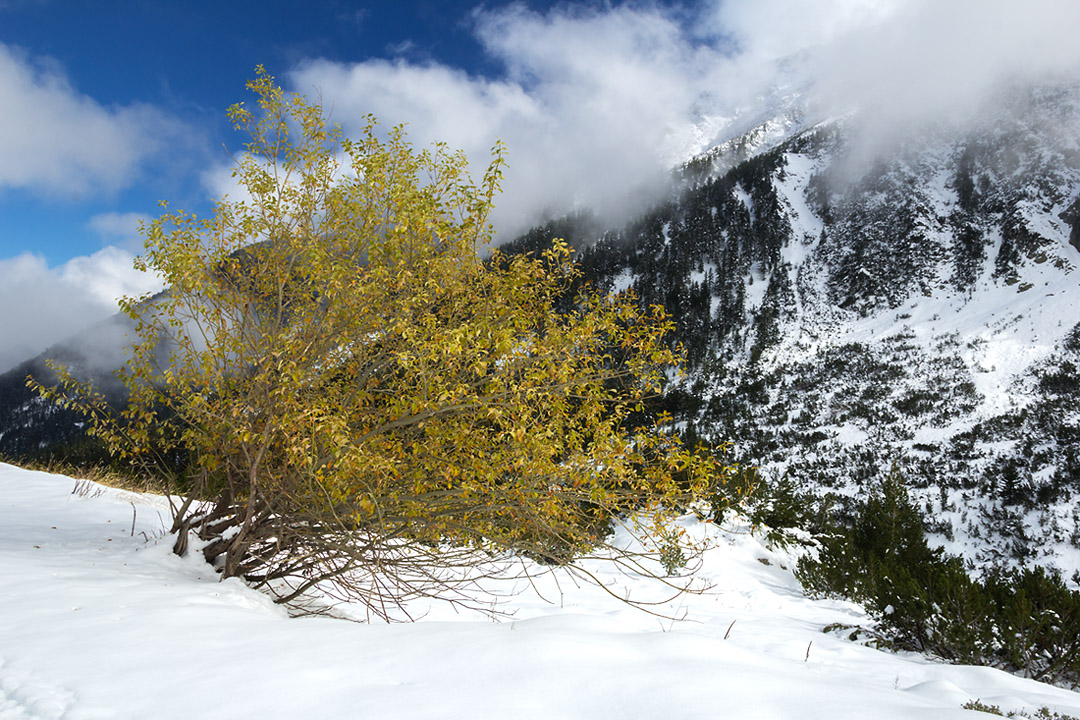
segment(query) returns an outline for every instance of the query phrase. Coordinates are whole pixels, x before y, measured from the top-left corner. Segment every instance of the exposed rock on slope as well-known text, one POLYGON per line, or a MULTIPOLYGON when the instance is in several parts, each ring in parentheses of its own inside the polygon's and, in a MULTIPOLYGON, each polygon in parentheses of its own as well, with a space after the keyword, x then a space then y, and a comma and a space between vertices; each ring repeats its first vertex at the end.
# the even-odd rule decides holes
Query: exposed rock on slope
POLYGON ((676 316, 692 377, 671 397, 679 418, 692 435, 736 442, 739 458, 843 499, 899 464, 933 520, 933 528, 948 548, 978 562, 1050 562, 1071 573, 1080 568, 1080 517, 1076 497, 1080 484, 1080 319, 1075 309, 1080 293, 1080 255, 1075 242, 1080 193, 1080 89, 1072 87, 1004 92, 973 126, 942 124, 912 129, 886 149, 866 147, 857 115, 814 126, 720 174, 708 175, 712 154, 687 165, 683 193, 623 227, 599 231, 580 222, 538 229, 518 245, 523 248, 552 235, 568 235, 580 248, 589 279, 599 288, 633 287, 645 303, 661 302, 676 316))

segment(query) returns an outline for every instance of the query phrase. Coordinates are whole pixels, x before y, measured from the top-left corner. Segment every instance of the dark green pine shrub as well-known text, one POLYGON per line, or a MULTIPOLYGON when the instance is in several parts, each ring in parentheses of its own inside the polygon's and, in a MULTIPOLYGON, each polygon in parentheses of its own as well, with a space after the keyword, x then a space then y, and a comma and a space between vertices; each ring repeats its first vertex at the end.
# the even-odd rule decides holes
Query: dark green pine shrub
POLYGON ((798 575, 807 591, 815 595, 841 595, 862 603, 870 615, 878 621, 881 633, 899 648, 930 652, 958 662, 974 662, 981 654, 983 640, 969 621, 984 613, 983 599, 976 594, 960 559, 945 557, 940 549, 931 549, 925 542, 921 516, 910 500, 898 472, 895 468, 873 495, 858 508, 852 526, 825 535, 818 560, 805 559, 799 564, 798 575))
POLYGON ((963 709, 973 710, 1004 717, 1034 720, 1078 720, 1074 716, 1062 714, 1056 711, 1052 711, 1047 707, 1042 707, 1035 711, 1033 715, 1024 710, 1003 712, 999 706, 987 704, 976 698, 961 705, 963 709))
POLYGON ((1080 594, 1068 588, 1059 573, 1039 567, 1032 569, 995 571, 984 582, 985 592, 992 608, 998 661, 1008 668, 1019 670, 1032 677, 1053 682, 1068 678, 1075 684, 1080 677, 1080 594))
POLYGON ((868 500, 857 508, 852 524, 823 536, 819 557, 802 559, 796 572, 808 593, 815 596, 840 595, 860 602, 877 622, 881 639, 891 647, 928 652, 953 662, 993 665, 1049 682, 1075 684, 1080 678, 1080 593, 1069 589, 1058 573, 1042 569, 994 570, 981 581, 972 579, 960 558, 945 555, 941 549, 930 549, 925 540, 922 518, 909 497, 896 467, 868 500))
POLYGON ((749 519, 754 525, 767 528, 766 541, 783 547, 798 541, 791 530, 796 528, 815 533, 821 533, 828 525, 827 516, 832 507, 831 497, 822 498, 801 490, 789 474, 774 480, 755 472, 752 490, 748 493, 749 501, 746 508, 749 519))

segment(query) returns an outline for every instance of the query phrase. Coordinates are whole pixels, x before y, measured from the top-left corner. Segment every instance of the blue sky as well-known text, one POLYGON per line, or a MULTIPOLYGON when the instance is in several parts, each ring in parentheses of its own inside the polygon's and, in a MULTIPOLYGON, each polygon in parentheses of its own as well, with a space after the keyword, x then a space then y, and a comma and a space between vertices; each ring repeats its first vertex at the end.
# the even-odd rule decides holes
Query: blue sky
MULTIPOLYGON (((259 62, 278 75, 311 58, 343 63, 388 58, 422 64, 432 62, 460 68, 470 73, 499 73, 501 68, 486 55, 471 29, 473 1, 353 2, 85 2, 0 2, 0 40, 21 67, 43 84, 48 77, 63 79, 72 95, 81 95, 109 113, 147 105, 178 125, 168 137, 180 145, 178 154, 162 149, 145 166, 132 168, 132 183, 93 178, 90 187, 48 188, 39 183, 28 188, 12 182, 0 190, 0 259, 30 249, 42 255, 52 266, 117 239, 87 224, 102 213, 154 213, 157 201, 167 199, 185 207, 202 207, 207 196, 197 173, 225 143, 234 143, 224 112, 228 105, 246 98, 243 85, 259 62)), ((530 3, 530 7, 543 12, 550 3, 530 3)))
POLYGON ((647 205, 672 165, 705 149, 760 111, 763 97, 785 79, 776 62, 802 52, 796 65, 821 106, 840 110, 870 104, 903 121, 969 102, 1004 77, 1078 70, 1080 50, 1072 35, 1080 23, 1080 3, 1070 0, 706 0, 599 0, 588 2, 429 0, 386 2, 235 0, 213 2, 0 0, 0 371, 114 311, 117 295, 140 293, 154 284, 131 269, 138 220, 156 215, 159 201, 200 214, 232 187, 228 154, 241 146, 224 117, 228 105, 245 99, 244 83, 261 63, 289 90, 320 95, 347 135, 369 111, 388 124, 407 123, 411 139, 421 145, 440 140, 465 150, 481 169, 496 137, 508 143, 510 165, 493 220, 504 237, 577 205, 618 216, 647 205))

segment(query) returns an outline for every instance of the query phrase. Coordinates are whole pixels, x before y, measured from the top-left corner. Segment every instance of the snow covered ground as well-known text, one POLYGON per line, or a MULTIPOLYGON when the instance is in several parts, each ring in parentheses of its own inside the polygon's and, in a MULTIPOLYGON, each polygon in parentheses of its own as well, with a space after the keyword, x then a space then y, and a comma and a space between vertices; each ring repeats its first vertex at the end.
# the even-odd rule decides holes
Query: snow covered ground
MULTIPOLYGON (((1080 695, 985 668, 944 665, 916 655, 884 653, 820 631, 826 624, 866 622, 859 608, 843 602, 807 600, 790 571, 791 557, 769 549, 742 528, 719 529, 687 520, 687 529, 712 543, 697 582, 712 585, 707 593, 683 597, 666 608, 682 620, 661 620, 614 600, 600 589, 561 582, 561 594, 549 578, 506 601, 511 618, 498 622, 437 607, 412 624, 358 623, 324 617, 292 618, 258 592, 235 580, 223 582, 195 558, 175 558, 162 531, 168 516, 160 499, 87 485, 73 495, 74 479, 0 466, 0 718, 62 718, 72 720, 118 718, 545 718, 709 718, 860 718, 984 718, 960 707, 974 698, 1007 710, 1049 708, 1080 717, 1080 695)), ((616 594, 657 592, 644 581, 609 572, 602 576, 616 594)))

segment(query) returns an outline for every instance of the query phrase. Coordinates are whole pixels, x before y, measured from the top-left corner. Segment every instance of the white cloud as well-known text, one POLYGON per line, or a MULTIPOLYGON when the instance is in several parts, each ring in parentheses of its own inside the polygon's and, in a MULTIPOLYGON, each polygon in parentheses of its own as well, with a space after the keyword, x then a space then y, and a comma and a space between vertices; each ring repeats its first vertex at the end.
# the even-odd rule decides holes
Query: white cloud
POLYGON ((507 76, 498 80, 475 77, 440 65, 374 61, 348 65, 322 60, 303 63, 290 74, 291 86, 314 97, 319 94, 348 135, 364 113, 372 112, 388 125, 407 121, 410 138, 419 146, 441 140, 466 151, 478 175, 489 160, 489 149, 498 137, 509 145, 509 165, 504 184, 505 194, 496 205, 496 223, 502 230, 520 230, 535 220, 537 211, 547 208, 561 212, 578 203, 602 211, 624 211, 642 205, 652 189, 662 181, 674 158, 686 150, 672 140, 681 139, 717 57, 710 49, 688 45, 678 25, 659 11, 618 8, 602 12, 561 9, 542 15, 514 6, 507 9, 475 13, 476 33, 489 54, 506 64, 507 76))
POLYGON ((763 61, 777 60, 809 48, 824 46, 848 35, 885 22, 905 5, 908 0, 711 0, 694 31, 697 35, 731 43, 731 53, 742 58, 763 61))
POLYGON ((927 0, 911 0, 894 9, 886 21, 871 24, 837 38, 822 54, 821 87, 831 100, 876 107, 884 114, 906 120, 971 110, 1003 82, 1057 79, 1080 70, 1080 45, 1075 38, 1075 28, 1080 26, 1080 4, 1069 0, 1029 0, 1020 4, 1011 0, 953 0, 944 3, 927 0))
POLYGON ((0 372, 4 371, 118 311, 117 300, 121 295, 136 295, 161 288, 160 282, 132 268, 132 253, 111 245, 90 256, 77 257, 56 268, 50 268, 41 256, 27 253, 0 262, 0 306, 5 310, 0 315, 0 334, 5 340, 0 346, 0 372))
POLYGON ((140 223, 150 224, 152 217, 146 214, 133 212, 125 213, 108 212, 93 216, 87 223, 87 227, 98 235, 108 244, 117 245, 135 252, 141 251, 143 244, 143 239, 139 231, 140 223))
POLYGON ((0 43, 0 188, 27 188, 48 194, 73 195, 112 191, 128 186, 136 180, 145 161, 159 152, 170 142, 186 134, 180 124, 149 105, 135 104, 119 107, 106 107, 73 89, 59 68, 47 62, 36 62, 0 43))
POLYGON ((823 114, 858 107, 879 109, 879 118, 899 119, 888 132, 919 119, 970 108, 1005 78, 1031 79, 1079 67, 1080 45, 1071 38, 1080 23, 1080 4, 1070 0, 955 0, 945 3, 928 0, 710 0, 695 6, 667 7, 644 2, 592 7, 564 4, 541 15, 520 5, 476 10, 472 16, 474 31, 490 59, 500 62, 505 71, 498 79, 472 76, 441 65, 378 60, 349 64, 317 59, 302 63, 287 76, 294 90, 321 97, 348 134, 369 111, 388 124, 407 122, 411 139, 422 146, 441 139, 468 152, 477 173, 486 163, 490 146, 497 137, 508 142, 510 165, 496 210, 496 223, 506 235, 536 221, 539 211, 563 212, 575 204, 623 214, 645 206, 673 163, 707 147, 719 131, 762 101, 779 80, 778 61, 796 62, 823 114))
POLYGON ((146 292, 157 291, 163 287, 162 282, 150 274, 136 270, 133 266, 134 255, 129 251, 113 246, 108 246, 89 256, 74 257, 59 268, 59 277, 65 283, 81 289, 102 305, 115 309, 120 298, 124 296, 137 296, 146 292))

